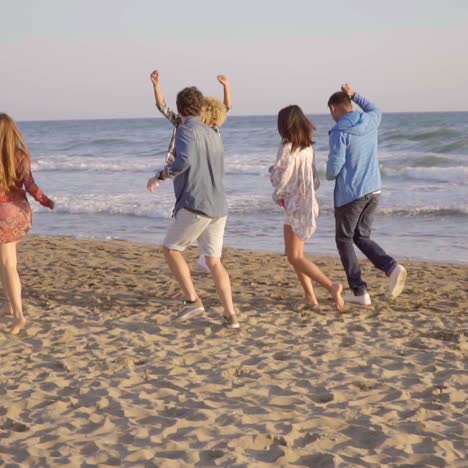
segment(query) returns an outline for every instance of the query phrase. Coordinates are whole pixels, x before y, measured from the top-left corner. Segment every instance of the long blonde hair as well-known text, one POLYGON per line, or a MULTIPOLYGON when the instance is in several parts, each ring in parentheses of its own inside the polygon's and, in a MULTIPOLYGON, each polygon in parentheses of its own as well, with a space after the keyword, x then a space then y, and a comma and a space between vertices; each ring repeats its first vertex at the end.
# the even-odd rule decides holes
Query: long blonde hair
POLYGON ((215 98, 211 97, 204 97, 204 100, 201 115, 202 121, 207 125, 212 126, 214 125, 219 126, 223 125, 227 117, 227 110, 225 106, 222 102, 215 98))
POLYGON ((15 121, 5 113, 0 113, 0 192, 8 192, 17 188, 17 183, 21 176, 20 172, 18 153, 22 152, 27 161, 31 159, 29 150, 25 141, 15 121))

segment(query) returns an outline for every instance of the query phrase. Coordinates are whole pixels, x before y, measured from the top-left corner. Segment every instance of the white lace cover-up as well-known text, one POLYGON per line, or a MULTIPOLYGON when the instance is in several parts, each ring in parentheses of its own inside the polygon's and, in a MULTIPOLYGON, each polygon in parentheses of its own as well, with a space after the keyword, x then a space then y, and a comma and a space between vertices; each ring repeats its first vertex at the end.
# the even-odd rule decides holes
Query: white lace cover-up
POLYGON ((313 169, 314 153, 312 146, 304 149, 291 152, 291 143, 280 144, 277 156, 276 162, 270 169, 270 179, 274 189, 272 198, 280 207, 284 199, 284 207, 288 221, 297 237, 304 241, 310 238, 316 230, 316 221, 319 213, 319 209, 315 194, 313 169))

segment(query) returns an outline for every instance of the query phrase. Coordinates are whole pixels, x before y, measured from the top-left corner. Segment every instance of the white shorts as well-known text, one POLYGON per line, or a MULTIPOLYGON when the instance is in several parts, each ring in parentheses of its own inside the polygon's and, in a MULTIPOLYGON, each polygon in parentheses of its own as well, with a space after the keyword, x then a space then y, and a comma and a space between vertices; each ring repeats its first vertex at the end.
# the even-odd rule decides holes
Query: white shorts
POLYGON ((170 250, 183 251, 197 240, 200 248, 201 254, 207 257, 221 258, 222 254, 225 226, 227 217, 213 218, 192 212, 185 209, 181 209, 177 213, 171 225, 168 230, 163 243, 164 247, 170 250))

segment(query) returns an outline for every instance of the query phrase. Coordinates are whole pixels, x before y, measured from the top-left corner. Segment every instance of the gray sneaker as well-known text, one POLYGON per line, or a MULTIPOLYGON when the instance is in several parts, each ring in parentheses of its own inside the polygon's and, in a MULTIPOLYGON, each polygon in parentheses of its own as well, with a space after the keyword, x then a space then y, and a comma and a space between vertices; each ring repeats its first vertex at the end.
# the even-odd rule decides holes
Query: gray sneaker
POLYGON ((200 313, 204 312, 205 309, 201 300, 197 299, 195 302, 191 302, 185 301, 181 310, 176 320, 186 320, 191 318, 200 313))
POLYGON ((240 328, 240 324, 237 318, 237 315, 233 315, 229 316, 223 315, 223 323, 226 328, 231 329, 238 329, 240 328))

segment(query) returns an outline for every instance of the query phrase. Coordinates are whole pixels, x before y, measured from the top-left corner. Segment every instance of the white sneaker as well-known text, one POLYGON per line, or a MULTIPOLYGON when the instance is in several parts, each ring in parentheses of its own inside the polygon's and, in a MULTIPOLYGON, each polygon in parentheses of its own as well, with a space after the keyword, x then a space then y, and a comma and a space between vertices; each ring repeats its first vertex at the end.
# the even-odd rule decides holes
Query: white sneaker
POLYGON ((345 294, 344 298, 345 302, 347 302, 361 305, 366 306, 370 306, 371 304, 371 300, 370 296, 368 292, 367 292, 362 295, 357 296, 352 293, 345 294))
POLYGON ((210 273, 210 270, 206 262, 205 256, 202 255, 201 254, 197 263, 198 267, 206 273, 210 273))
POLYGON ((394 301, 404 290, 407 277, 407 272, 405 268, 401 265, 397 264, 390 274, 389 278, 390 282, 389 286, 388 295, 394 301))

